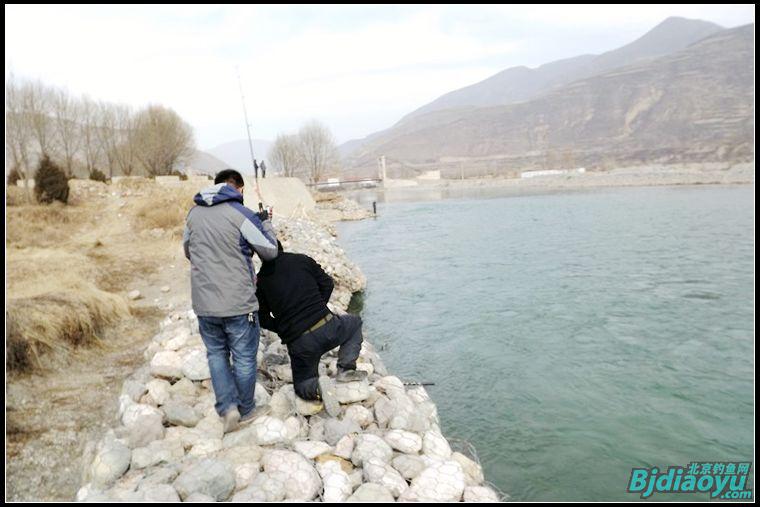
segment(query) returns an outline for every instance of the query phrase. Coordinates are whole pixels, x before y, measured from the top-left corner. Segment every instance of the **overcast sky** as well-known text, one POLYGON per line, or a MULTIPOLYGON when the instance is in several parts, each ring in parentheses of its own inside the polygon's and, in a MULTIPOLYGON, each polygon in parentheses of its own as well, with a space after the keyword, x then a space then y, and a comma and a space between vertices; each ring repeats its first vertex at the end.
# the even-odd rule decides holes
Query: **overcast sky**
POLYGON ((94 98, 139 106, 157 102, 173 108, 194 127, 199 149, 246 137, 235 67, 240 70, 254 138, 271 140, 280 132, 293 132, 307 119, 316 118, 328 124, 340 143, 391 126, 403 115, 449 91, 478 81, 514 65, 536 66, 553 60, 585 53, 600 53, 633 41, 670 15, 702 19, 730 27, 754 22, 754 5, 544 6, 198 6, 5 6, 6 73, 42 80, 94 98))

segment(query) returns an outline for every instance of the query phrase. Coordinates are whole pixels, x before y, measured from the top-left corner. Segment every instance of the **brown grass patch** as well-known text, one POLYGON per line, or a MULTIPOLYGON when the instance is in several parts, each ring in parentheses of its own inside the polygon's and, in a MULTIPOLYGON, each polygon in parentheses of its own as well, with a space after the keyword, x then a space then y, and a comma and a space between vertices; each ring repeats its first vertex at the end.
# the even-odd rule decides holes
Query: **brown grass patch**
POLYGON ((6 324, 7 368, 16 371, 42 366, 41 355, 53 350, 66 351, 78 346, 95 344, 104 326, 110 325, 130 315, 129 306, 124 297, 101 290, 94 284, 101 272, 86 256, 57 249, 28 248, 21 250, 8 250, 7 255, 6 288, 9 296, 6 302, 6 324))
POLYGON ((32 247, 55 246, 68 240, 87 226, 91 221, 89 214, 91 210, 75 206, 69 206, 56 202, 49 205, 27 205, 10 207, 6 208, 6 246, 12 246, 17 248, 32 247))
POLYGON ((170 231, 181 236, 187 214, 193 206, 193 197, 199 190, 184 185, 178 188, 168 188, 162 191, 154 191, 147 195, 140 198, 135 204, 135 213, 140 227, 149 230, 157 228, 170 231))

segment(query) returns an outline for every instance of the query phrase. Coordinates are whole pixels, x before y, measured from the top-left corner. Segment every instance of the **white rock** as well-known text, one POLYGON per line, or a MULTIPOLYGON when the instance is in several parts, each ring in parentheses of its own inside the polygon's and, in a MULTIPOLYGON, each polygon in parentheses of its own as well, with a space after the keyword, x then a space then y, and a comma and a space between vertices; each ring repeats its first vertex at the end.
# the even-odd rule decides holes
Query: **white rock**
POLYGON ((335 464, 337 469, 333 468, 330 473, 328 473, 322 478, 323 486, 323 502, 345 502, 353 491, 353 486, 350 477, 346 473, 341 470, 339 465, 335 464))
POLYGON ((260 466, 258 462, 253 462, 251 463, 246 463, 236 466, 235 468, 236 490, 239 491, 249 487, 260 471, 260 466))
POLYGON ((94 488, 100 488, 109 486, 125 473, 129 467, 132 453, 128 447, 113 437, 113 434, 108 434, 98 446, 95 457, 90 466, 90 475, 94 488))
POLYGON ((304 440, 305 441, 296 441, 293 445, 294 450, 303 456, 308 459, 314 459, 318 456, 332 451, 332 447, 325 442, 304 440))
POLYGON ((373 413, 365 407, 360 405, 350 405, 346 410, 344 414, 344 419, 348 418, 353 420, 357 423, 363 428, 365 428, 374 421, 373 413))
POLYGON ((194 427, 200 421, 201 417, 191 406, 181 403, 171 401, 162 406, 166 421, 174 425, 179 425, 189 427, 194 427))
POLYGON ((309 416, 314 415, 320 412, 323 408, 323 404, 319 401, 304 400, 296 396, 295 401, 296 410, 298 414, 305 416, 309 416))
POLYGON ((501 501, 495 491, 488 487, 480 486, 471 486, 465 488, 463 498, 465 502, 486 502, 495 503, 501 501))
POLYGON ((151 360, 150 365, 151 374, 155 376, 169 378, 178 378, 182 377, 182 361, 180 355, 176 352, 168 350, 163 350, 156 353, 151 360))
POLYGON ((160 290, 162 291, 160 292, 166 293, 170 291, 171 290, 169 286, 162 286, 160 290))
POLYGON ((183 357, 182 372, 188 379, 195 381, 202 381, 210 378, 210 372, 205 351, 199 348, 193 348, 183 357))
POLYGON ((184 449, 181 443, 175 440, 168 440, 164 439, 151 442, 148 446, 134 449, 132 453, 131 469, 140 469, 145 468, 163 463, 170 463, 177 462, 183 458, 184 454, 184 449))
POLYGON ((275 417, 267 416, 263 416, 251 423, 251 429, 253 433, 255 442, 259 445, 270 445, 287 441, 287 429, 283 421, 275 417))
POLYGON ((153 484, 141 490, 142 496, 142 501, 151 503, 180 502, 180 498, 175 489, 171 485, 165 484, 153 484))
POLYGON ((417 477, 413 479, 410 488, 401 495, 399 501, 440 502, 457 502, 461 500, 465 487, 465 478, 460 465, 454 461, 445 461, 426 468, 417 477))
POLYGON ((135 404, 133 403, 125 408, 121 417, 121 421, 123 425, 128 427, 134 424, 142 417, 148 415, 156 415, 163 419, 163 413, 153 406, 142 404, 135 404))
POLYGON ((126 395, 130 397, 134 402, 138 402, 141 397, 147 390, 146 386, 142 383, 131 379, 124 380, 122 387, 122 395, 126 395))
POLYGON ((195 492, 197 493, 193 493, 184 499, 184 503, 207 503, 213 502, 217 501, 213 498, 211 496, 195 492))
POLYGON ((323 440, 331 445, 335 445, 342 438, 347 435, 361 432, 361 427, 353 419, 347 418, 341 420, 334 418, 330 418, 323 421, 323 438, 316 438, 310 435, 310 440, 323 440))
POLYGON ((450 446, 446 439, 438 432, 433 430, 429 430, 423 435, 422 444, 422 453, 429 457, 442 460, 446 460, 450 458, 452 453, 450 446))
POLYGON ((196 442, 188 454, 191 456, 206 456, 222 449, 222 439, 221 438, 217 439, 201 439, 196 442))
POLYGON ((376 458, 370 458, 363 463, 363 474, 366 481, 382 485, 386 487, 392 494, 397 499, 408 487, 406 480, 389 464, 376 458))
POLYGON ((170 392, 172 396, 181 397, 196 397, 198 394, 198 390, 195 384, 189 379, 185 378, 181 378, 180 380, 173 384, 170 388, 170 392))
POLYGON ((395 399, 400 394, 405 394, 405 387, 400 379, 394 376, 387 376, 378 380, 374 383, 374 387, 391 399, 395 399))
POLYGON ((141 294, 139 290, 133 290, 128 293, 128 298, 131 300, 136 300, 140 298, 141 298, 141 294))
POLYGON ((162 342, 163 348, 169 350, 176 351, 186 346, 190 339, 191 332, 188 328, 183 327, 179 329, 173 334, 169 336, 169 338, 162 342))
POLYGON ((269 405, 271 397, 267 391, 263 384, 257 382, 255 388, 254 394, 254 398, 255 406, 258 407, 269 405))
POLYGON ((149 394, 158 405, 162 405, 169 401, 170 397, 170 390, 171 384, 167 381, 163 379, 153 379, 148 382, 146 386, 149 394))
POLYGON ((381 485, 373 483, 364 483, 346 500, 353 503, 357 502, 390 503, 395 502, 393 495, 388 489, 381 485))
POLYGON ((406 454, 417 454, 422 448, 422 439, 418 434, 402 430, 390 430, 385 433, 384 439, 393 449, 406 454))
POLYGON ((354 437, 351 435, 345 435, 338 441, 332 454, 350 461, 353 452, 354 446, 354 437))
POLYGON ((356 437, 355 444, 351 459, 352 463, 356 466, 362 466, 364 461, 374 457, 385 463, 390 462, 393 454, 392 450, 384 440, 378 436, 370 434, 361 434, 356 437))
POLYGON ((335 382, 335 398, 341 403, 353 403, 363 401, 369 397, 369 383, 365 380, 352 382, 335 382))
POLYGON ((462 468, 465 475, 466 483, 467 486, 476 486, 481 485, 484 481, 484 477, 482 467, 477 463, 469 458, 458 452, 453 452, 449 458, 459 463, 462 468))
POLYGON ((400 454, 392 459, 392 466, 407 480, 412 480, 422 472, 427 466, 424 460, 420 456, 400 454))
POLYGON ((217 501, 224 501, 231 495, 235 487, 235 481, 234 470, 225 462, 212 459, 203 459, 184 470, 173 484, 175 488, 183 500, 195 493, 199 493, 210 496, 217 501))
POLYGON ((285 486, 282 480, 282 476, 271 476, 266 473, 259 473, 253 480, 249 487, 234 495, 232 499, 233 502, 251 502, 255 503, 264 502, 282 502, 285 498, 285 486))
POLYGON ((274 450, 263 454, 262 463, 265 472, 272 476, 281 477, 285 487, 286 498, 290 500, 311 501, 320 492, 322 485, 320 477, 314 467, 304 458, 295 452, 282 450, 274 450))
POLYGON ((291 383, 272 393, 269 404, 271 408, 271 415, 284 420, 286 418, 295 413, 295 394, 291 383))
POLYGON ((131 448, 143 447, 149 444, 153 441, 162 439, 165 434, 165 429, 162 422, 162 418, 160 414, 146 414, 136 418, 134 422, 125 428, 127 435, 127 440, 131 448))
POLYGON ((297 417, 291 416, 284 421, 285 429, 285 439, 288 443, 300 438, 308 436, 308 426, 297 417))

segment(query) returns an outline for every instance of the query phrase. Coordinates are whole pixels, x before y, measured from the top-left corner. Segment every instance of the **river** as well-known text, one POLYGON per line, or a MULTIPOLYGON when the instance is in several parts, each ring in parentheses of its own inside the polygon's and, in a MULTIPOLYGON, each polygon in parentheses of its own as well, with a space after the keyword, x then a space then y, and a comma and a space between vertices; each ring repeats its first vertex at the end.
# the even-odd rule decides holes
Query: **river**
MULTIPOLYGON (((477 451, 488 480, 517 500, 634 500, 639 497, 625 492, 632 467, 684 465, 692 461, 752 461, 754 448, 754 186, 696 186, 610 189, 522 196, 460 192, 453 198, 415 200, 413 192, 399 202, 379 202, 377 219, 339 224, 339 242, 367 276, 368 286, 362 298, 365 335, 378 347, 389 370, 403 379, 434 382, 428 390, 438 407, 444 434, 470 441, 477 451)), ((365 193, 359 196, 365 203, 377 197, 365 193)))

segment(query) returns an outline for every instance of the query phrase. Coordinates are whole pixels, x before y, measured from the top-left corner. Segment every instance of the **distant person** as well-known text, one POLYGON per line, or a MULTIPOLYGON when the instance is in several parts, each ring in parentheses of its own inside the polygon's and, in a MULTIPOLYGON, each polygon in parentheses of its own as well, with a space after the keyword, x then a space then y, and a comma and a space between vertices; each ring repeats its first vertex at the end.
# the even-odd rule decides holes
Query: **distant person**
POLYGON ((255 177, 257 180, 258 176, 259 166, 256 160, 256 159, 253 160, 254 164, 255 177))
POLYGON ((326 307, 335 284, 315 260, 303 254, 283 253, 281 242, 277 242, 279 253, 276 258, 264 261, 257 275, 257 296, 262 327, 276 332, 287 347, 290 358, 295 392, 300 398, 307 400, 322 400, 328 414, 334 417, 340 414, 340 406, 335 395, 335 386, 331 378, 319 375, 319 363, 322 355, 334 348, 339 347, 337 380, 343 382, 365 379, 368 373, 356 369, 356 362, 362 346, 362 322, 359 316, 334 314, 326 307))
POLYGON ((265 178, 266 176, 266 165, 264 160, 262 159, 260 166, 262 174, 262 178, 265 178))
POLYGON ((216 399, 215 409, 223 420, 225 432, 232 431, 240 424, 252 421, 266 410, 255 410, 254 393, 257 370, 256 360, 260 333, 254 272, 251 258, 254 252, 263 260, 270 261, 278 256, 276 236, 266 211, 257 214, 243 206, 243 179, 240 173, 230 168, 216 174, 214 185, 201 190, 194 198, 195 205, 187 215, 183 244, 185 255, 191 262, 191 289, 193 310, 198 316, 200 333, 206 348, 213 389, 216 399))

